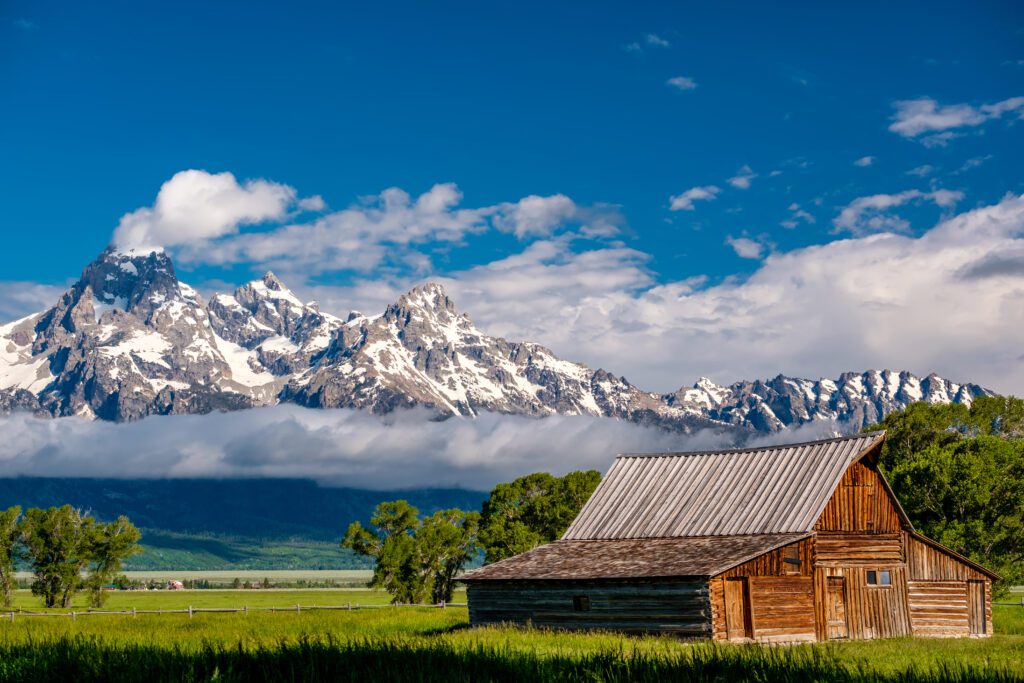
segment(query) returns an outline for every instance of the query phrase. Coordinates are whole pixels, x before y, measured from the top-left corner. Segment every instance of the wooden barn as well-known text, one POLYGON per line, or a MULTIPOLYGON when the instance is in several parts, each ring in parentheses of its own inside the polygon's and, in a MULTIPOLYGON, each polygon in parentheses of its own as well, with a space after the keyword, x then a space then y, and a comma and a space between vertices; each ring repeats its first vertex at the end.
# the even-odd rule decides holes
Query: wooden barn
POLYGON ((910 635, 943 637, 991 635, 991 572, 916 532, 877 466, 884 432, 800 444, 712 452, 621 455, 561 540, 465 574, 471 624, 511 623, 574 629, 592 628, 673 633, 685 636, 737 641, 784 642, 879 638, 910 635))

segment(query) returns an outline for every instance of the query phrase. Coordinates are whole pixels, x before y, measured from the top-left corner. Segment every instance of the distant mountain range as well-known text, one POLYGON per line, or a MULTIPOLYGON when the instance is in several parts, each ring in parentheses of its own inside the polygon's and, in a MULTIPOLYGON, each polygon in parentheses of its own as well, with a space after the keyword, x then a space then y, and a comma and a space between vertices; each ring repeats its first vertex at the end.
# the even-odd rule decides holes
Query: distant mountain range
POLYGON ((704 378, 671 394, 650 393, 609 372, 561 359, 544 346, 485 335, 460 311, 439 284, 428 283, 412 289, 378 315, 351 314, 343 320, 297 298, 273 273, 207 301, 176 277, 172 260, 162 251, 140 253, 109 248, 84 270, 80 279, 48 309, 0 327, 0 411, 27 410, 41 415, 124 421, 157 415, 236 410, 288 401, 313 408, 353 408, 379 413, 423 405, 441 417, 492 412, 540 417, 553 414, 605 416, 687 432, 709 427, 744 434, 768 433, 818 420, 836 420, 853 431, 915 401, 968 403, 976 396, 993 394, 981 386, 887 370, 843 373, 838 379, 807 380, 782 376, 766 381, 742 381, 723 387, 704 378))

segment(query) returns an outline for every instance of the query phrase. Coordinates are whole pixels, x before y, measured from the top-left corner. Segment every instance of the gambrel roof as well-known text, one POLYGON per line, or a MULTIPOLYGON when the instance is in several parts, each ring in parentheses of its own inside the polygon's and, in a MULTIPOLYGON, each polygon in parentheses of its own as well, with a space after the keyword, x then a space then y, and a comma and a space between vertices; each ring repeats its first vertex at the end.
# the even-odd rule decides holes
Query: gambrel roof
POLYGON ((810 533, 849 466, 883 444, 884 431, 806 443, 704 452, 621 455, 564 535, 561 540, 607 540, 810 533))

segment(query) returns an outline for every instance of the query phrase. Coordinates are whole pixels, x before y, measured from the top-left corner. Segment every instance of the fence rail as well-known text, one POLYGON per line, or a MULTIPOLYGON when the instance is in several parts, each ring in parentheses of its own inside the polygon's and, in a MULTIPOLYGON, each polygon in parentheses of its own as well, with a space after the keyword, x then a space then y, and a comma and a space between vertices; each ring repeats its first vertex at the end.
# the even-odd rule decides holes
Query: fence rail
POLYGON ((192 619, 196 614, 209 613, 234 613, 267 612, 300 613, 304 611, 388 609, 400 608, 443 609, 450 607, 466 607, 468 603, 441 603, 437 604, 379 604, 373 605, 354 603, 342 605, 306 605, 241 607, 237 608, 223 607, 212 607, 202 608, 189 606, 181 609, 154 609, 106 610, 89 609, 84 611, 52 612, 11 611, 0 613, 0 619, 14 621, 21 618, 44 617, 70 618, 74 621, 79 617, 91 616, 116 615, 135 617, 148 614, 187 614, 192 619))

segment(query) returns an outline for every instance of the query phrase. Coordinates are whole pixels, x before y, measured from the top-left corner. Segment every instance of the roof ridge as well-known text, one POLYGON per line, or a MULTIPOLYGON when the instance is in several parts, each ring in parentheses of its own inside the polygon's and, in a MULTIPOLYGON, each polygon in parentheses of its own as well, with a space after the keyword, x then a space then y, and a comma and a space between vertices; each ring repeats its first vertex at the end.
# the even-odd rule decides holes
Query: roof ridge
POLYGON ((637 453, 619 453, 615 459, 631 458, 672 457, 716 455, 746 453, 770 450, 784 449, 826 444, 841 441, 884 436, 886 432, 884 429, 872 432, 867 432, 825 439, 790 443, 714 450, 694 451, 676 451, 637 453))

